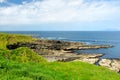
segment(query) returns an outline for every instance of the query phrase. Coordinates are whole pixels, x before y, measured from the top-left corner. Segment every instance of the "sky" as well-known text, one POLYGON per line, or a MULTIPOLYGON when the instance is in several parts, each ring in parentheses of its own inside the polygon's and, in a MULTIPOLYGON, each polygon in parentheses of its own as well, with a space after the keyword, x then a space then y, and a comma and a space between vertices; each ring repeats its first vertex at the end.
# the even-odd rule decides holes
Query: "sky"
POLYGON ((0 31, 120 31, 120 0, 0 0, 0 31))

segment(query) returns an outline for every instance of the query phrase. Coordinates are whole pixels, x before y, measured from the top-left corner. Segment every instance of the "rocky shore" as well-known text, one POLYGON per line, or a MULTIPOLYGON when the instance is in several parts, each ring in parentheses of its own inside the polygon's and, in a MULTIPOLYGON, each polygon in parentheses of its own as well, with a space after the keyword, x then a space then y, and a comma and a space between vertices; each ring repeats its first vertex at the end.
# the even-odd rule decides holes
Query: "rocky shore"
POLYGON ((100 66, 103 66, 115 71, 119 73, 120 73, 120 59, 101 59, 101 61, 99 63, 100 66))
POLYGON ((14 49, 20 47, 27 47, 33 50, 37 53, 45 58, 49 61, 51 62, 52 61, 59 61, 64 62, 75 61, 79 61, 86 62, 88 63, 97 65, 106 67, 119 73, 120 71, 120 59, 102 59, 101 57, 105 55, 103 54, 99 54, 95 53, 91 54, 86 53, 78 54, 72 51, 74 50, 78 50, 93 49, 108 48, 114 47, 110 45, 88 45, 84 43, 80 42, 69 42, 63 41, 51 40, 39 39, 33 42, 27 42, 21 43, 21 42, 13 44, 11 44, 7 45, 7 48, 10 49, 14 49))

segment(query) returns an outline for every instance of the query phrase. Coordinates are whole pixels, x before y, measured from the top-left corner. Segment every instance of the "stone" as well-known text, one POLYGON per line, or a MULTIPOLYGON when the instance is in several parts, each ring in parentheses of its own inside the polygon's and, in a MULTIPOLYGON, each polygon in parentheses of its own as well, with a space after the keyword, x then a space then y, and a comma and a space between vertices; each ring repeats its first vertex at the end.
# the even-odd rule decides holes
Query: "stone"
POLYGON ((99 63, 100 66, 103 66, 108 68, 114 71, 119 72, 120 72, 120 59, 102 59, 99 63))
POLYGON ((73 61, 76 61, 87 62, 87 63, 94 64, 100 59, 98 58, 80 58, 73 61))
POLYGON ((15 49, 19 47, 28 47, 32 49, 43 49, 58 50, 77 50, 90 49, 94 49, 105 48, 109 48, 113 46, 107 45, 86 45, 85 43, 79 42, 70 42, 55 40, 47 40, 39 39, 33 42, 20 42, 13 44, 11 44, 7 45, 7 48, 10 49, 15 49))
POLYGON ((109 59, 101 59, 101 61, 99 63, 100 66, 104 66, 110 68, 111 66, 111 60, 109 59))

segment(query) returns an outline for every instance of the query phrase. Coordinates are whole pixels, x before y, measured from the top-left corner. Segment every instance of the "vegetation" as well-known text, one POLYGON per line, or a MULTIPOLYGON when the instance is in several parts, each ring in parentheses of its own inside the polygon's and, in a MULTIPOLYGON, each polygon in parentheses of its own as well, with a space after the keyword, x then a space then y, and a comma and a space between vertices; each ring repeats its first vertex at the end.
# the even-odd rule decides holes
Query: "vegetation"
POLYGON ((0 50, 0 55, 2 60, 3 59, 15 61, 23 63, 28 62, 38 62, 36 63, 42 62, 46 62, 46 60, 34 52, 28 48, 24 47, 19 47, 21 48, 18 48, 12 51, 6 50, 0 50))
POLYGON ((1 35, 0 33, 0 43, 2 44, 0 47, 0 80, 120 80, 120 75, 110 70, 103 67, 96 66, 91 64, 80 62, 48 62, 43 58, 37 54, 35 53, 30 49, 25 47, 21 47, 14 50, 7 50, 6 45, 8 44, 12 44, 17 42, 26 41, 30 41, 34 40, 32 38, 25 36, 20 38, 21 35, 17 35, 9 34, 2 33, 1 35), (14 37, 14 39, 9 39, 10 36, 14 37), (26 39, 24 38, 26 37, 26 39))
POLYGON ((91 64, 79 62, 66 62, 68 63, 57 62, 47 63, 49 62, 43 63, 22 63, 7 61, 3 61, 5 62, 0 62, 1 63, 0 74, 0 79, 3 80, 120 80, 120 75, 105 68, 96 66, 91 64))
POLYGON ((10 44, 14 44, 18 42, 30 42, 36 40, 30 36, 23 35, 19 34, 10 34, 4 33, 0 33, 0 49, 7 49, 6 46, 6 45, 10 44))

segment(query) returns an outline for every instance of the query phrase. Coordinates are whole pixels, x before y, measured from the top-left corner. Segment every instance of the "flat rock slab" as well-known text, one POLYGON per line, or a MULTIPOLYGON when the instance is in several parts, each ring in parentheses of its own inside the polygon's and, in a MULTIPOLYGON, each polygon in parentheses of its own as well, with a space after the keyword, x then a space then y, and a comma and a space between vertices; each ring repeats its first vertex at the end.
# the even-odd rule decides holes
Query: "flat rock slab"
POLYGON ((62 56, 54 56, 50 55, 52 56, 48 55, 42 57, 44 57, 49 61, 59 61, 63 62, 76 61, 80 61, 89 63, 94 64, 100 59, 98 58, 104 55, 102 54, 78 54, 80 55, 74 54, 72 56, 72 53, 68 54, 70 53, 66 53, 66 55, 62 56))
POLYGON ((85 53, 77 55, 81 58, 96 58, 101 57, 105 54, 90 54, 85 53))

